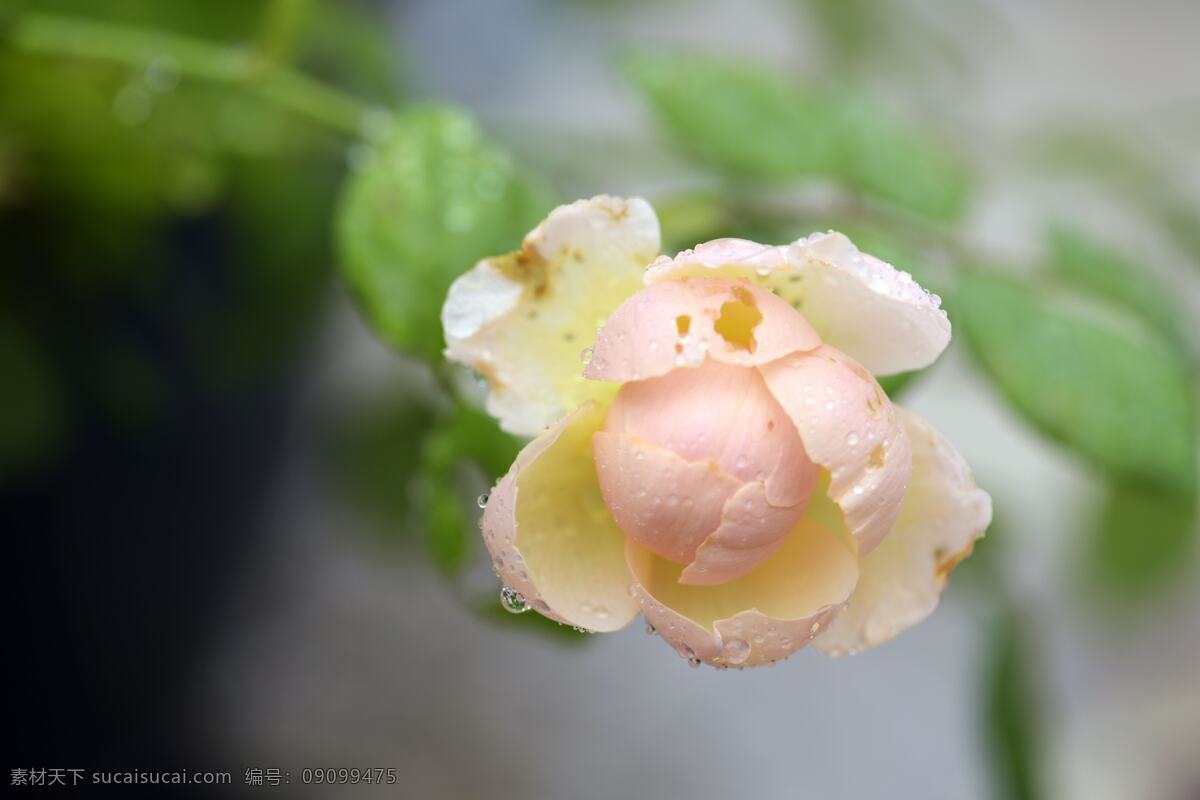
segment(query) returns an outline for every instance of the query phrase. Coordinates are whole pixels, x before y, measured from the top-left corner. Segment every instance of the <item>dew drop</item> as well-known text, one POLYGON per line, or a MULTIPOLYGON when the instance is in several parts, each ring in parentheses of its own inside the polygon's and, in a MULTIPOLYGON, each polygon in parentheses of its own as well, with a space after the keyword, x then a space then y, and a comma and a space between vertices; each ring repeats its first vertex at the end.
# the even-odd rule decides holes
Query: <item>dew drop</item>
POLYGON ((501 589, 500 597, 502 607, 510 613, 519 614, 527 612, 531 608, 522 594, 509 587, 506 586, 501 589))
POLYGON ((580 355, 580 359, 582 363, 586 364, 590 364, 592 360, 593 356, 593 352, 592 348, 586 348, 581 351, 580 355))
POLYGON ((489 493, 483 493, 477 496, 476 501, 477 505, 480 509, 484 509, 487 505, 489 500, 489 493))
POLYGON ((857 446, 859 440, 859 436, 855 433, 851 433, 847 435, 846 441, 848 446, 853 447, 857 446))
POLYGON ((700 659, 696 657, 692 657, 688 659, 688 666, 694 669, 700 667, 701 663, 702 663, 700 659))
POLYGON ((723 648, 723 653, 726 663, 737 665, 743 663, 748 659, 751 652, 751 647, 747 642, 739 638, 735 638, 726 642, 723 648))

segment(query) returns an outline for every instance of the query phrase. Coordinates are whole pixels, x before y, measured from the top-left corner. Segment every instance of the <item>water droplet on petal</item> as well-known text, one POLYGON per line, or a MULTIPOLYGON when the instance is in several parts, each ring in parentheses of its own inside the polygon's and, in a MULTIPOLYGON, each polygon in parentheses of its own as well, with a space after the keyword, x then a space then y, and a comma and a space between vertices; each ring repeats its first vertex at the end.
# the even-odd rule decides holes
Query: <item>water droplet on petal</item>
POLYGON ((586 365, 591 363, 593 355, 593 351, 592 348, 586 348, 581 351, 580 356, 580 361, 586 365))
POLYGON ((529 611, 530 607, 523 595, 509 587, 506 586, 501 589, 500 597, 502 606, 508 613, 519 614, 529 611))
POLYGON ((478 496, 476 502, 478 507, 482 509, 486 508, 489 500, 489 493, 483 493, 478 496))
POLYGON ((699 667, 702 663, 700 659, 696 657, 692 657, 688 659, 688 666, 694 669, 699 667))
POLYGON ((727 663, 736 665, 744 663, 748 659, 751 652, 751 647, 747 642, 738 638, 727 641, 723 648, 723 652, 724 658, 727 663))

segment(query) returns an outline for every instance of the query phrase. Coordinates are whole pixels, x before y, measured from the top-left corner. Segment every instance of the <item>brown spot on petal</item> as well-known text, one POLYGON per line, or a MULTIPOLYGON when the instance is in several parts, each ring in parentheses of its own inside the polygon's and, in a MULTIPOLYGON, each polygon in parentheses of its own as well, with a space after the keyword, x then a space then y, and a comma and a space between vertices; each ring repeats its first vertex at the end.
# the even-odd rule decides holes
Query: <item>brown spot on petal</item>
POLYGON ((873 448, 869 457, 868 464, 868 469, 873 471, 882 468, 885 463, 885 447, 881 444, 873 448))
MULTIPOLYGON (((547 261, 537 249, 527 242, 521 250, 490 259, 490 263, 508 279, 525 285, 534 298, 541 300, 548 296, 550 290, 551 276, 558 265, 558 259, 554 262, 547 261)), ((565 251, 562 257, 567 257, 565 251)))

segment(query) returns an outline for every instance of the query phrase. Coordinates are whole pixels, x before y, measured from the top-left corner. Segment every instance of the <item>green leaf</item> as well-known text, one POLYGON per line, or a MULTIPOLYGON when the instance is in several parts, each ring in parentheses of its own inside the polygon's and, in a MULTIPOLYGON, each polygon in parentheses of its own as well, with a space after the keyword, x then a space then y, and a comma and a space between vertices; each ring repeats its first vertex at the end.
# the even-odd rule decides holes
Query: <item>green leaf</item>
POLYGON ((477 511, 458 488, 450 475, 434 474, 428 480, 424 523, 425 543, 427 552, 433 564, 444 573, 455 573, 467 564, 474 549, 478 546, 479 532, 477 525, 470 511, 477 511))
POLYGON ((1179 341, 1182 329, 1176 300, 1145 270, 1111 248, 1093 239, 1084 231, 1060 223, 1052 226, 1047 233, 1047 242, 1052 268, 1060 276, 1074 286, 1130 310, 1171 339, 1179 341))
POLYGON ((914 378, 922 373, 919 371, 908 371, 885 376, 881 376, 877 378, 878 383, 892 401, 898 399, 914 378))
POLYGON ((1015 800, 1032 800, 1038 796, 1036 771, 1039 746, 1038 704, 1033 683, 1033 673, 1028 662, 1030 653, 1025 641, 1017 613, 1011 610, 996 624, 984 682, 985 699, 984 710, 985 734, 993 775, 998 788, 997 797, 1015 800))
POLYGON ((1111 319, 1086 315, 1064 298, 1044 296, 1034 284, 992 273, 969 273, 963 276, 956 298, 959 324, 987 373, 1017 409, 1032 423, 1109 471, 1186 495, 1192 493, 1195 482, 1195 443, 1193 378, 1180 354, 1148 328, 1118 325, 1111 319))
POLYGON ((1146 599, 1184 573, 1194 549, 1197 533, 1194 498, 1185 498, 1124 482, 1116 482, 1111 485, 1088 545, 1088 561, 1093 582, 1113 599, 1123 602, 1146 599))
POLYGON ((495 420, 482 412, 460 403, 448 414, 438 420, 437 427, 427 442, 422 460, 428 470, 445 471, 466 460, 476 463, 489 481, 494 482, 506 473, 514 461, 522 445, 521 440, 501 430, 495 420))
POLYGON ((645 96, 661 122, 674 137, 697 157, 735 176, 778 182, 804 175, 822 175, 842 160, 837 118, 831 112, 831 99, 814 91, 804 90, 764 70, 715 58, 681 53, 640 53, 624 59, 625 72, 645 96))
POLYGON ((962 162, 935 141, 915 133, 882 108, 857 93, 822 91, 794 84, 770 72, 750 65, 707 56, 678 53, 640 53, 625 59, 625 70, 670 134, 694 156, 736 178, 777 184, 804 177, 833 179, 854 190, 935 219, 955 219, 964 212, 969 188, 968 174, 962 162))
POLYGON ((864 98, 847 95, 843 104, 843 125, 850 154, 842 169, 842 177, 850 186, 867 195, 885 200, 909 211, 937 220, 952 221, 961 218, 966 209, 971 185, 970 174, 964 162, 942 143, 918 133, 890 116, 876 104, 864 98))
POLYGON ((547 212, 550 202, 519 175, 510 158, 485 140, 472 118, 445 107, 422 107, 396 117, 389 133, 366 153, 344 189, 338 223, 341 261, 344 276, 368 321, 382 338, 399 349, 434 360, 439 359, 443 344, 439 311, 451 281, 484 257, 516 249, 523 235, 547 212))

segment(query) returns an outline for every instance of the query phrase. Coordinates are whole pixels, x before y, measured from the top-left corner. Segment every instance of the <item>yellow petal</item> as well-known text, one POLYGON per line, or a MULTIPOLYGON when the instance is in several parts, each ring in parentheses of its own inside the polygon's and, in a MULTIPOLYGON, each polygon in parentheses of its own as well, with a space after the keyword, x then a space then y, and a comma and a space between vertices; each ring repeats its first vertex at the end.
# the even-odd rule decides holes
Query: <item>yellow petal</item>
POLYGON ((921 417, 896 406, 899 419, 907 431, 912 445, 913 471, 899 517, 885 540, 862 561, 862 576, 845 610, 836 618, 826 632, 817 638, 813 645, 830 657, 857 652, 888 640, 927 617, 937 605, 951 568, 972 551, 975 540, 982 536, 991 519, 991 497, 976 486, 970 469, 956 449, 921 417))
POLYGON ((732 581, 716 585, 685 585, 678 582, 683 567, 660 557, 628 539, 626 553, 644 615, 662 637, 683 656, 719 666, 753 666, 782 659, 804 646, 833 618, 852 591, 858 576, 858 562, 848 538, 819 523, 817 515, 805 514, 781 549, 755 570, 732 581))
POLYGON ((607 408, 597 402, 589 402, 555 424, 523 449, 510 471, 492 491, 481 522, 485 540, 498 573, 507 586, 519 592, 538 611, 552 619, 599 633, 622 629, 638 612, 638 603, 630 594, 631 577, 624 556, 625 536, 611 516, 601 496, 592 453, 592 435, 602 427, 607 408))
POLYGON ((453 283, 442 312, 448 359, 471 366, 487 380, 490 390, 486 407, 507 432, 534 436, 559 417, 588 399, 608 399, 616 390, 615 384, 584 380, 580 352, 592 346, 597 329, 621 303, 641 288, 644 268, 658 253, 661 235, 654 211, 645 200, 600 196, 557 208, 525 238, 521 251, 484 260, 453 283))
POLYGON ((686 277, 743 278, 769 289, 800 310, 824 342, 852 356, 874 374, 883 375, 924 367, 933 362, 950 341, 951 326, 938 298, 922 289, 907 273, 858 250, 848 238, 837 232, 813 235, 782 248, 736 239, 714 240, 670 258, 662 257, 646 273, 647 284, 686 277))

